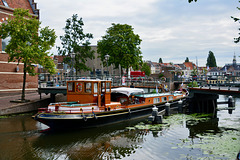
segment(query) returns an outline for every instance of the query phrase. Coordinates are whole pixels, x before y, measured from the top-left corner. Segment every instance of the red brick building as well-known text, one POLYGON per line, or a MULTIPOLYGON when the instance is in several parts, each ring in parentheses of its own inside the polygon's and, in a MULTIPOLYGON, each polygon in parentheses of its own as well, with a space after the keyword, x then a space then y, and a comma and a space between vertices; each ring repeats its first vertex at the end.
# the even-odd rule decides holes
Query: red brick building
MULTIPOLYGON (((5 39, 0 39, 0 91, 3 90, 16 89, 20 89, 22 88, 23 78, 23 63, 19 63, 19 65, 15 62, 9 62, 8 64, 8 55, 5 51, 5 47, 7 44, 9 39, 7 38, 5 39)), ((34 3, 34 0, 0 0, 0 26, 2 22, 3 23, 6 23, 6 21, 9 17, 13 15, 13 13, 14 9, 19 8, 28 9, 31 14, 39 19, 39 11, 36 6, 36 3, 34 3)), ((27 75, 26 84, 26 89, 35 88, 39 87, 38 86, 38 76, 31 76, 27 75)))

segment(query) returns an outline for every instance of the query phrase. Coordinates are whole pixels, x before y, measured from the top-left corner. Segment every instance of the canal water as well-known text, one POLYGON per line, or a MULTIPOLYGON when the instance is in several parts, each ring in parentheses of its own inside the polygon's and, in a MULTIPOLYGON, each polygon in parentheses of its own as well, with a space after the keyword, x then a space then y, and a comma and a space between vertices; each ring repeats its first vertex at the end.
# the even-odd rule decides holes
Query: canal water
MULTIPOLYGON (((240 148, 240 98, 234 98, 235 102, 235 108, 230 115, 228 110, 226 110, 227 104, 217 105, 221 108, 217 115, 218 118, 213 119, 197 117, 181 114, 176 114, 164 119, 164 125, 151 125, 147 123, 145 119, 129 122, 120 123, 102 127, 69 132, 40 132, 47 128, 47 126, 35 121, 31 118, 31 114, 22 115, 6 118, 2 117, 0 120, 0 160, 40 160, 45 159, 68 160, 115 159, 127 159, 131 160, 135 159, 142 160, 151 159, 155 160, 204 159, 235 159, 240 148)), ((218 101, 226 101, 227 97, 221 95, 218 101)))

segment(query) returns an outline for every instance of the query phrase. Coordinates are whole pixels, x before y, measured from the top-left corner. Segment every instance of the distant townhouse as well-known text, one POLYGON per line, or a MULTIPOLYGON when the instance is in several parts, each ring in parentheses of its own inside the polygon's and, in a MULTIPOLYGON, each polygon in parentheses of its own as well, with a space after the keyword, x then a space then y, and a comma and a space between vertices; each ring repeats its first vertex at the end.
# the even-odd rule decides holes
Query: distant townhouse
MULTIPOLYGON (((8 64, 8 55, 5 51, 6 45, 7 45, 10 38, 9 36, 8 38, 4 39, 0 39, 0 90, 19 89, 23 88, 22 87, 23 77, 23 63, 20 63, 19 65, 15 62, 9 62, 8 64)), ((8 18, 13 15, 13 12, 15 8, 19 8, 28 9, 31 15, 36 16, 39 20, 39 11, 36 6, 36 3, 34 3, 34 0, 0 0, 0 25, 7 22, 8 18)), ((33 88, 37 88, 38 86, 38 76, 28 76, 27 74, 26 85, 26 89, 33 88)))
POLYGON ((234 52, 233 60, 232 64, 225 64, 225 66, 220 69, 221 74, 224 75, 240 76, 240 64, 238 63, 237 62, 235 53, 234 52))
POLYGON ((159 63, 150 61, 146 61, 150 67, 151 73, 152 74, 160 74, 161 72, 161 67, 159 63))
POLYGON ((197 66, 192 62, 185 62, 183 63, 185 67, 184 68, 183 73, 184 71, 184 75, 187 79, 188 78, 191 76, 192 72, 194 69, 194 68, 197 69, 197 66))
MULTIPOLYGON (((97 45, 92 45, 91 48, 94 52, 94 57, 96 58, 90 59, 88 58, 86 61, 86 66, 90 68, 90 71, 83 71, 76 73, 75 69, 73 67, 74 76, 83 77, 96 76, 100 78, 105 75, 109 75, 114 76, 118 75, 119 76, 121 72, 121 66, 116 67, 113 65, 104 66, 103 63, 103 61, 99 58, 99 54, 97 52, 97 45)), ((62 56, 54 56, 54 59, 58 61, 57 64, 58 73, 62 73, 60 74, 67 77, 69 76, 73 76, 71 74, 71 69, 69 65, 68 64, 64 64, 63 59, 65 58, 62 56)), ((131 71, 131 68, 130 69, 131 71)))

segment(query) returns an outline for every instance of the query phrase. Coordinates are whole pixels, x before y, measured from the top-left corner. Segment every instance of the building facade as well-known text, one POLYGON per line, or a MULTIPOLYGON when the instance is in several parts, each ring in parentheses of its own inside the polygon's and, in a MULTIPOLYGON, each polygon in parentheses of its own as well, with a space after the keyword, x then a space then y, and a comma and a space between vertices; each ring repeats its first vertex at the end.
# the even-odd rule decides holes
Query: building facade
MULTIPOLYGON (((5 38, 7 39, 0 39, 0 90, 22 89, 23 77, 23 63, 9 62, 8 61, 8 55, 5 51, 6 45, 8 44, 9 38, 5 38)), ((13 15, 13 12, 15 8, 19 8, 28 9, 30 13, 31 14, 39 19, 39 11, 36 6, 36 3, 34 3, 34 0, 0 0, 0 25, 3 23, 7 23, 8 18, 13 15)), ((27 75, 26 84, 26 89, 35 88, 39 87, 38 86, 38 76, 31 76, 27 75)))

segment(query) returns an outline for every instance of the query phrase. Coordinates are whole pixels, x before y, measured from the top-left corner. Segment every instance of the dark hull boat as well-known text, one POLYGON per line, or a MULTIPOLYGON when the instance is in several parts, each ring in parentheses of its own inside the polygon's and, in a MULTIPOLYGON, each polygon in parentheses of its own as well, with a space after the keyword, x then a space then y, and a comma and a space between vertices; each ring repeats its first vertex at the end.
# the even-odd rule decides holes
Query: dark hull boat
POLYGON ((158 108, 163 107, 166 102, 175 102, 186 97, 181 93, 166 93, 144 94, 142 89, 132 88, 121 88, 111 89, 111 81, 93 80, 78 80, 76 81, 69 81, 67 85, 67 102, 56 103, 52 103, 46 108, 40 108, 39 111, 33 118, 38 121, 48 126, 52 129, 57 130, 65 130, 86 128, 99 126, 137 118, 145 117, 151 114, 152 112, 153 105, 157 106, 158 108))

